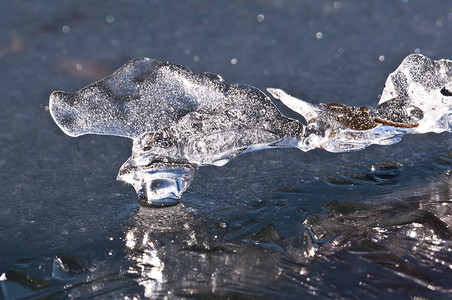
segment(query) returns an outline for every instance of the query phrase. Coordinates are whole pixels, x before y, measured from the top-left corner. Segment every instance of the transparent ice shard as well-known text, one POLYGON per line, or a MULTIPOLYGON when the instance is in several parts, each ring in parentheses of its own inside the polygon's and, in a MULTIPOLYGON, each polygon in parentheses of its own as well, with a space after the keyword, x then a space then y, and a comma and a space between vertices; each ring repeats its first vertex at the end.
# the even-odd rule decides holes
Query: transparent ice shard
POLYGON ((379 104, 375 107, 351 107, 336 103, 315 105, 293 97, 279 89, 269 88, 268 92, 306 120, 306 125, 282 115, 267 96, 261 91, 251 86, 226 83, 220 76, 208 73, 196 74, 181 66, 146 58, 137 58, 130 61, 110 76, 75 93, 55 92, 51 93, 49 106, 52 117, 65 133, 74 137, 86 134, 117 135, 133 139, 132 155, 121 167, 117 179, 130 183, 135 188, 143 205, 162 206, 177 204, 184 191, 190 186, 196 168, 203 165, 223 165, 241 153, 275 147, 291 147, 307 151, 318 147, 333 152, 344 152, 364 149, 372 144, 388 145, 398 142, 404 134, 415 133, 451 131, 452 62, 445 60, 433 61, 421 55, 410 55, 404 60, 399 68, 389 76, 379 104))

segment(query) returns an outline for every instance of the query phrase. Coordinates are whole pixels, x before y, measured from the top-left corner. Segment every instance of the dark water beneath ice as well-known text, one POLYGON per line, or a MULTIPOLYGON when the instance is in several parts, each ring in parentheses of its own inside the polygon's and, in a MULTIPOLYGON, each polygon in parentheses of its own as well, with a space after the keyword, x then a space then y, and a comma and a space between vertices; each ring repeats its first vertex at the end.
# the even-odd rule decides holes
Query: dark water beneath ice
POLYGON ((46 108, 51 91, 57 89, 73 91, 110 73, 132 57, 147 56, 186 65, 196 72, 208 71, 221 74, 227 81, 247 83, 262 89, 273 85, 312 102, 340 102, 352 105, 376 105, 387 75, 394 70, 406 55, 418 49, 432 59, 451 58, 452 5, 448 1, 426 2, 409 0, 363 4, 359 1, 242 2, 174 2, 152 1, 148 3, 113 2, 1 2, 0 7, 0 88, 1 92, 0 145, 1 206, 0 215, 0 296, 7 299, 51 297, 58 298, 121 298, 137 296, 187 298, 232 297, 292 298, 324 296, 350 298, 414 297, 447 298, 451 293, 452 237, 451 228, 452 171, 451 137, 448 133, 404 136, 401 143, 390 146, 373 146, 361 152, 334 154, 323 151, 269 150, 244 154, 222 167, 204 167, 199 169, 192 184, 182 198, 182 205, 163 209, 140 208, 133 189, 115 181, 117 170, 130 154, 131 141, 119 137, 85 136, 75 139, 65 136, 53 122, 46 108), (371 167, 388 161, 404 167, 393 174, 374 175, 371 167))

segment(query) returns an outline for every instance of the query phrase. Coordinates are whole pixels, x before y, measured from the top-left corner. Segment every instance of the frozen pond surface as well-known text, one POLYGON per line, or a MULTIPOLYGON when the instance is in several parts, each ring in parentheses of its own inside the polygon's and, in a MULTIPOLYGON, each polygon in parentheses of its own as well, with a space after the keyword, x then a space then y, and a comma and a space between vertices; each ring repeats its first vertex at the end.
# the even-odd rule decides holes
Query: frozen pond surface
POLYGON ((53 296, 59 298, 95 298, 165 296, 204 298, 208 296, 282 298, 326 296, 351 298, 412 297, 446 298, 451 291, 452 226, 451 134, 406 135, 400 143, 390 146, 372 146, 361 152, 335 154, 317 149, 306 153, 293 149, 274 149, 243 154, 222 167, 209 166, 199 169, 192 184, 181 199, 181 205, 163 209, 140 208, 133 187, 115 181, 117 170, 130 154, 131 140, 116 137, 86 136, 75 139, 66 137, 53 122, 47 109, 48 95, 55 89, 74 91, 109 74, 133 57, 148 56, 184 65, 196 72, 220 73, 228 82, 243 82, 263 89, 272 85, 307 101, 338 102, 358 106, 376 105, 386 78, 408 54, 419 51, 433 59, 451 58, 452 5, 447 1, 431 3, 409 0, 364 5, 357 1, 317 1, 214 4, 210 2, 174 2, 152 1, 147 4, 125 2, 1 2, 0 53, 2 104, 0 123, 1 176, 0 247, 0 294, 7 299, 53 296))

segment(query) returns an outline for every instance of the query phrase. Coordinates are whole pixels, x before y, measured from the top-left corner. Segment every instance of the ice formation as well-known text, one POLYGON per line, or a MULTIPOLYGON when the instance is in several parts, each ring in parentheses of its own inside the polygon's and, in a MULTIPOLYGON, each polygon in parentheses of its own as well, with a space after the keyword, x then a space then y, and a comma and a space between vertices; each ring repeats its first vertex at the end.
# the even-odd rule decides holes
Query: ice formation
POLYGON ((116 135, 133 139, 132 155, 120 169, 117 179, 132 184, 139 196, 141 204, 151 206, 163 206, 176 204, 191 182, 196 168, 203 165, 223 165, 241 153, 273 147, 297 148, 306 151, 316 148, 321 148, 333 152, 343 152, 363 149, 372 144, 388 145, 398 142, 404 134, 452 131, 452 61, 446 60, 433 61, 421 55, 414 54, 407 57, 395 72, 388 77, 381 99, 376 107, 351 107, 336 103, 315 105, 293 97, 278 89, 269 88, 268 92, 306 120, 306 125, 282 115, 267 95, 255 88, 247 85, 226 83, 220 76, 208 73, 196 74, 181 66, 148 58, 137 58, 130 61, 110 76, 74 93, 53 92, 50 97, 49 107, 53 119, 66 134, 74 137, 86 134, 116 135))

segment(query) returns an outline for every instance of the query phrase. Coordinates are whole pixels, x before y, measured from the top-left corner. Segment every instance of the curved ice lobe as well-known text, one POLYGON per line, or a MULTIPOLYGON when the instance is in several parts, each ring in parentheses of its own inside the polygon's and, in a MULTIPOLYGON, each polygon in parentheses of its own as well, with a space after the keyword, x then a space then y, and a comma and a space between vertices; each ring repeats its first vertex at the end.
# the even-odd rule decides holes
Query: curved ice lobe
MULTIPOLYGON (((106 78, 74 93, 58 92, 51 93, 49 106, 52 117, 65 133, 74 137, 87 134, 113 135, 134 138, 148 132, 156 132, 192 120, 207 128, 202 131, 214 130, 253 128, 274 132, 276 136, 284 136, 292 130, 298 131, 300 126, 281 115, 268 97, 258 90, 250 86, 225 83, 220 76, 208 73, 196 74, 181 66, 148 58, 135 58, 106 78)), ((198 130, 194 124, 191 130, 198 130)))
POLYGON ((412 54, 405 58, 401 64, 394 72, 390 74, 387 80, 380 100, 376 108, 382 117, 391 120, 398 122, 408 116, 414 116, 420 112, 412 108, 416 107, 421 111, 423 115, 415 132, 419 133, 432 132, 438 133, 452 130, 452 61, 443 59, 434 61, 420 54, 412 54), (391 103, 394 99, 398 99, 400 106, 391 103))

